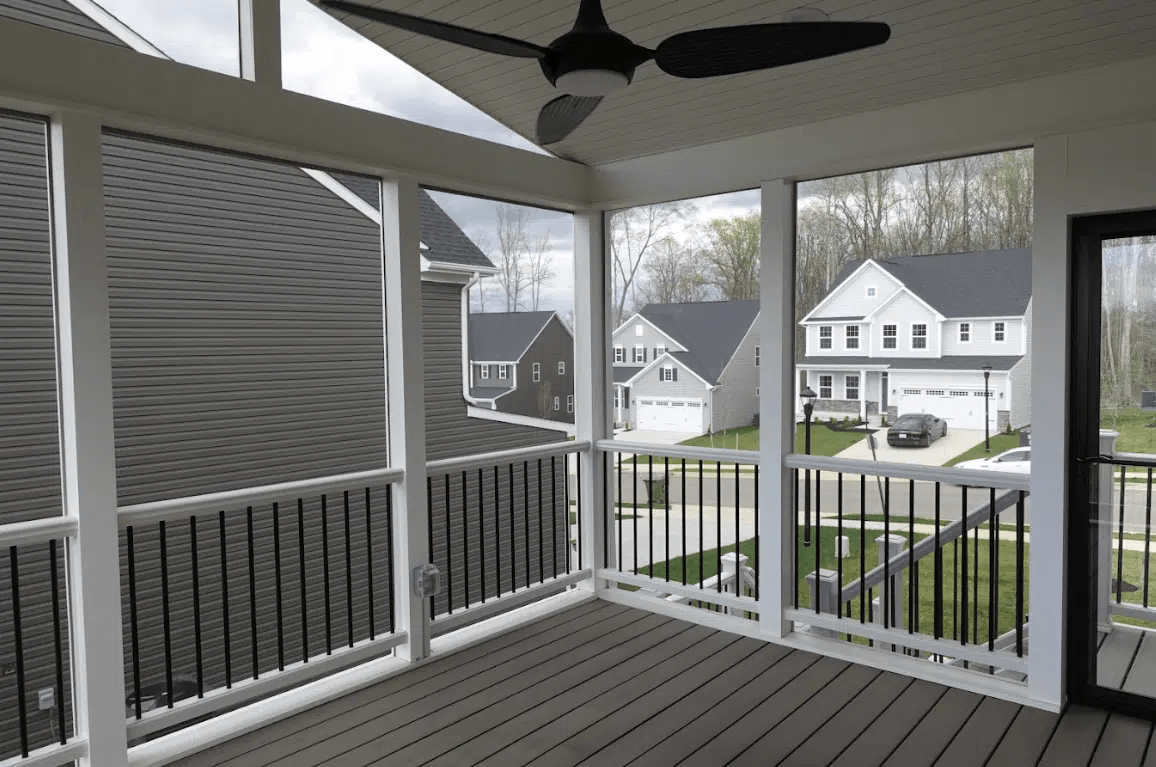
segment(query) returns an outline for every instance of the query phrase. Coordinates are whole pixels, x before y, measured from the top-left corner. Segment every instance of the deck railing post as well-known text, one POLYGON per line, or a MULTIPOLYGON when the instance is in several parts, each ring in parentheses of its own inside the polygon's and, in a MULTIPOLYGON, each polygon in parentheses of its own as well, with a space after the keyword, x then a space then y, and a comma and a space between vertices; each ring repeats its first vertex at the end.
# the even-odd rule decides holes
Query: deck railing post
MULTIPOLYGON (((721 557, 723 585, 723 590, 736 596, 743 597, 743 571, 748 561, 748 557, 734 552, 729 552, 721 557)), ((740 616, 745 612, 737 608, 727 607, 726 612, 730 615, 740 616)))
POLYGON ((128 763, 124 703, 125 697, 114 439, 108 271, 105 244, 101 123, 97 118, 74 113, 54 114, 50 129, 50 171, 52 191, 62 467, 65 514, 77 518, 77 537, 68 548, 68 588, 75 726, 76 734, 88 740, 88 753, 79 763, 101 767, 122 767, 128 763))
MULTIPOLYGON (((606 253, 606 214, 596 210, 579 210, 574 215, 575 309, 575 410, 577 439, 594 443, 612 436, 611 412, 607 402, 611 384, 609 358, 611 352, 610 283, 608 277, 606 253)), ((612 482, 608 481, 609 473, 603 473, 603 454, 593 446, 577 456, 580 466, 581 529, 577 533, 581 537, 582 567, 616 568, 613 516, 612 482)), ((580 587, 597 591, 607 585, 596 581, 584 581, 580 587)))
MULTIPOLYGON (((839 617, 839 609, 840 585, 837 571, 824 569, 819 569, 808 574, 805 578, 808 584, 812 609, 817 604, 821 613, 839 617)), ((830 629, 820 628, 812 626, 810 630, 811 634, 830 637, 837 636, 837 632, 830 629)))
POLYGON ((795 426, 795 375, 794 258, 795 184, 791 180, 779 179, 764 183, 761 188, 760 298, 761 306, 757 327, 761 353, 759 410, 760 414, 759 536, 756 566, 760 569, 759 614, 761 631, 772 637, 783 637, 792 630, 792 622, 783 618, 784 610, 792 607, 797 571, 794 555, 795 518, 792 473, 783 466, 783 457, 793 451, 795 426))
POLYGON ((386 338, 385 364, 387 379, 389 451, 390 465, 404 470, 404 477, 395 487, 393 497, 393 555, 397 618, 396 628, 409 634, 406 642, 398 648, 398 656, 413 661, 428 657, 430 650, 429 615, 430 599, 416 596, 411 578, 415 569, 429 562, 428 512, 426 494, 426 448, 422 298, 420 262, 420 201, 417 181, 406 176, 382 181, 383 290, 386 338))
MULTIPOLYGON (((882 604, 886 606, 886 625, 891 629, 898 629, 903 628, 905 612, 902 607, 905 590, 905 570, 890 576, 890 588, 883 591, 884 598, 882 604)), ((907 539, 902 536, 893 534, 889 536, 879 536, 875 541, 877 548, 877 561, 881 564, 885 561, 890 561, 904 551, 907 545, 907 539)), ((884 610, 876 610, 875 615, 882 620, 884 614, 884 610)))
MULTIPOLYGON (((1112 623, 1110 615, 1110 603, 1113 597, 1112 582, 1113 575, 1112 558, 1113 535, 1117 502, 1114 497, 1116 483, 1113 478, 1115 467, 1110 464, 1100 464, 1097 489, 1098 517, 1096 535, 1098 559, 1096 607, 1097 625, 1099 632, 1106 633, 1112 631, 1112 623)), ((1101 429, 1099 439, 1099 455, 1114 455, 1119 432, 1101 429)))

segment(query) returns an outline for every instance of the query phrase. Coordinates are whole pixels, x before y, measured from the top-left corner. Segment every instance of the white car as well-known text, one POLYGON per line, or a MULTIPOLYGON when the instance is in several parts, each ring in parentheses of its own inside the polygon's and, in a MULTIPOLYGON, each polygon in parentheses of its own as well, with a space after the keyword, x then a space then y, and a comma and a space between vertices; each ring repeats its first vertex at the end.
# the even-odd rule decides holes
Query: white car
POLYGON ((1032 450, 1028 447, 1019 447, 990 457, 965 461, 955 465, 956 468, 985 470, 1029 474, 1031 470, 1030 455, 1032 450))

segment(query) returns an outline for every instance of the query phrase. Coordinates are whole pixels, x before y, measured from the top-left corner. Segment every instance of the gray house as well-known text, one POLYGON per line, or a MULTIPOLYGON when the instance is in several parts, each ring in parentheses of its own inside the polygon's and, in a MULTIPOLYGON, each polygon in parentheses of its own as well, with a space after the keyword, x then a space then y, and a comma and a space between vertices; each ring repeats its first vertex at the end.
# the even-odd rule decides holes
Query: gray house
MULTIPOLYGON (((118 502, 121 506, 388 466, 378 185, 373 180, 108 132, 103 140, 118 502)), ((206 687, 223 685, 222 653, 228 641, 234 676, 278 668, 278 637, 249 628, 275 621, 275 605, 284 610, 284 654, 326 653, 327 623, 345 628, 348 604, 363 605, 372 591, 379 629, 389 621, 388 567, 374 567, 372 584, 362 568, 368 533, 364 523, 350 527, 340 497, 302 499, 300 531, 295 498, 285 498, 280 515, 272 507, 253 508, 251 534, 261 558, 245 563, 246 509, 232 510, 223 522, 230 548, 228 560, 221 559, 215 513, 196 528, 177 520, 167 527, 168 599, 173 613, 191 614, 191 542, 199 544, 206 687), (232 622, 226 637, 222 622, 221 573, 227 571, 232 622), (268 554, 279 538, 288 539, 278 569, 268 554), (323 517, 330 532, 327 547, 321 533, 323 517)), ((60 515, 61 501, 46 124, 38 118, 0 114, 0 217, 19 224, 0 229, 0 518, 5 523, 60 515)), ((421 201, 422 282, 427 456, 431 460, 559 441, 559 431, 469 417, 464 364, 466 286, 494 267, 423 190, 421 201)), ((537 497, 537 475, 512 468, 510 492, 471 488, 468 500, 440 476, 430 487, 432 554, 450 583, 465 576, 463 558, 476 570, 485 552, 515 539, 537 563, 539 546, 564 562, 565 523, 538 533, 539 517, 523 513, 526 492, 537 497)), ((137 608, 138 642, 126 645, 126 687, 165 678, 159 529, 150 525, 132 532, 137 590, 121 594, 127 637, 130 604, 137 608)), ((0 15, 157 53, 124 28, 111 33, 64 0, 2 0, 0 15)), ((17 707, 12 624, 0 621, 0 760, 14 752, 17 707)), ((49 669, 51 615, 26 614, 22 633, 30 669, 49 669)), ((25 546, 21 551, 21 590, 31 603, 50 583, 47 552, 25 546)), ((171 627, 170 653, 176 675, 190 673, 195 638, 187 619, 171 627)), ((55 682, 32 674, 22 706, 35 720, 37 743, 52 739, 36 694, 55 682)), ((487 595, 525 584, 528 572, 511 571, 489 577, 487 595)), ((370 514, 360 489, 350 487, 349 512, 364 521, 370 514)), ((370 636, 360 608, 349 624, 354 640, 370 636)), ((0 584, 0 614, 11 614, 8 575, 0 584)), ((386 488, 373 488, 380 532, 386 488)), ((448 592, 435 600, 435 613, 450 609, 448 592)), ((128 533, 121 537, 121 562, 127 562, 128 533)), ((68 708, 70 695, 58 690, 55 698, 68 708)), ((458 586, 453 607, 464 602, 458 586)))
MULTIPOLYGON (((476 313, 470 315, 468 335, 469 343, 469 399, 476 407, 537 420, 574 425, 573 334, 553 311, 538 312, 476 313)), ((485 417, 472 408, 471 414, 485 417)))
POLYGON ((754 327, 759 311, 759 301, 726 301, 692 303, 650 304, 622 324, 613 334, 614 421, 633 425, 635 429, 683 432, 696 434, 751 425, 758 410, 759 361, 760 351, 754 327))

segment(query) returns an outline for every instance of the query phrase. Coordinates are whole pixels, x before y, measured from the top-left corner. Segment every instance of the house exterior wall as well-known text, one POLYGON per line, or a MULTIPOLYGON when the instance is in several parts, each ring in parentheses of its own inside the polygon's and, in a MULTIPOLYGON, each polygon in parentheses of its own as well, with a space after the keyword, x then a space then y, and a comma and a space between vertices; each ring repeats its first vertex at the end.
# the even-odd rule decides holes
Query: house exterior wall
POLYGON ((873 311, 900 289, 895 279, 874 263, 869 265, 847 280, 832 293, 829 301, 815 315, 816 320, 825 317, 864 317, 873 311), (877 287, 876 297, 867 297, 867 287, 877 287))
POLYGON ((574 413, 567 411, 567 397, 574 395, 573 365, 574 361, 573 338, 563 325, 560 319, 555 315, 525 352, 517 366, 517 387, 515 391, 497 400, 497 411, 567 423, 574 423, 574 413), (543 413, 539 400, 543 387, 547 387, 547 411, 543 413), (538 383, 533 382, 532 368, 534 363, 540 364, 541 375, 538 383), (558 374, 558 366, 560 362, 565 364, 565 374, 558 374), (553 410, 554 397, 559 397, 559 410, 553 410))
POLYGON ((1006 318, 1002 319, 949 320, 944 323, 943 336, 943 355, 948 356, 962 355, 991 356, 1007 356, 1021 354, 1025 343, 1025 321, 1021 318, 1006 318), (1005 342, 999 343, 994 341, 994 322, 1005 322, 1005 342), (960 326, 963 322, 969 324, 971 329, 971 343, 960 342, 960 326))
POLYGON ((1025 339, 1026 354, 1012 369, 1010 373, 1010 401, 1009 423, 1012 429, 1019 429, 1030 425, 1032 421, 1031 382, 1032 356, 1032 304, 1030 300, 1024 319, 1024 324, 1026 328, 1025 339))
POLYGON ((678 362, 670 362, 678 368, 678 381, 660 381, 661 365, 654 367, 641 375, 630 388, 632 420, 637 420, 638 399, 659 398, 701 399, 704 404, 702 430, 703 434, 710 428, 713 409, 710 399, 710 390, 699 378, 678 362))
POLYGON ((806 341, 809 356, 868 356, 869 342, 868 325, 863 323, 830 321, 806 326, 806 341), (846 330, 847 326, 856 326, 860 328, 859 349, 848 350, 846 344, 846 330), (832 327, 832 344, 830 349, 820 349, 820 327, 832 327))
POLYGON ((85 15, 65 0, 0 0, 0 17, 22 21, 98 41, 123 46, 120 40, 85 15))
POLYGON ((515 365, 510 363, 507 367, 507 376, 504 380, 498 377, 498 365, 494 364, 485 365, 471 364, 473 386, 492 388, 499 388, 510 389, 514 387, 515 376, 514 369, 515 365), (483 367, 487 370, 488 377, 483 379, 482 374, 483 367))
POLYGON ((655 358, 655 346, 666 346, 668 351, 682 350, 682 347, 677 344, 664 333, 655 329, 652 324, 640 318, 636 318, 627 323, 614 334, 612 344, 610 360, 614 362, 613 346, 624 346, 626 353, 625 362, 617 364, 628 366, 636 366, 640 364, 652 362, 655 358), (644 361, 634 362, 632 350, 635 345, 643 345, 646 349, 646 356, 644 361), (636 329, 638 325, 642 325, 642 335, 636 335, 636 329))
POLYGON ((759 399, 756 393, 759 387, 760 368, 755 366, 755 347, 760 344, 756 327, 752 325, 737 348, 732 358, 720 375, 719 386, 714 392, 710 417, 711 428, 715 431, 752 425, 759 410, 759 399))
POLYGON ((909 294, 905 294, 897 297, 872 319, 871 334, 871 346, 877 356, 900 357, 941 357, 937 318, 924 304, 909 294), (912 349, 912 326, 916 324, 928 325, 927 349, 912 349), (897 349, 884 349, 882 339, 883 326, 887 324, 897 324, 897 349))

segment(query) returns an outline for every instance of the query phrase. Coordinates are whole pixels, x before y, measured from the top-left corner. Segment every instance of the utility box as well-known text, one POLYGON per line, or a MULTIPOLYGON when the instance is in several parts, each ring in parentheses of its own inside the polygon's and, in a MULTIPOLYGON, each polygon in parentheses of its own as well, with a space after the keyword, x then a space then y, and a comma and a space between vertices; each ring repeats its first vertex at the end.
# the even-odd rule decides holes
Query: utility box
POLYGON ((1156 391, 1141 391, 1141 409, 1148 411, 1156 411, 1156 391))
POLYGON ((1020 430, 1020 447, 1031 447, 1031 431, 1030 427, 1025 427, 1020 430))

